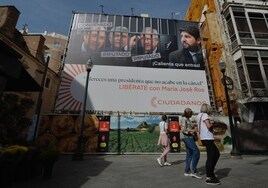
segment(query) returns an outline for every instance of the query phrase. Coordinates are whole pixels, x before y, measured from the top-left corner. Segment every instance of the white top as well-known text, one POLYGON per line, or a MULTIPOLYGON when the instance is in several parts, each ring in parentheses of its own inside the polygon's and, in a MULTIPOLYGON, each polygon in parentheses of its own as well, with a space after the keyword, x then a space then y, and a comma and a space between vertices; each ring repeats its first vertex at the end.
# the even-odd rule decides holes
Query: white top
POLYGON ((161 121, 159 124, 160 134, 166 134, 165 130, 168 129, 168 126, 166 122, 165 121, 161 121))
POLYGON ((206 113, 199 113, 197 117, 197 121, 200 135, 200 139, 203 140, 214 140, 213 133, 210 131, 209 130, 206 125, 204 121, 208 119, 209 119, 208 114, 206 113), (201 124, 199 124, 200 122, 200 118, 202 118, 201 120, 201 124))

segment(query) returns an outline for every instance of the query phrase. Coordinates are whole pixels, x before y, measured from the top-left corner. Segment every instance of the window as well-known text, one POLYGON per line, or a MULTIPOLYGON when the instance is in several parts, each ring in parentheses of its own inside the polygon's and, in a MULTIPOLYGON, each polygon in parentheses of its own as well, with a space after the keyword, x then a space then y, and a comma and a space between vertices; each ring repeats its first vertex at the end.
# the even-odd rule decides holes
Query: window
MULTIPOLYGON (((268 57, 268 51, 266 51, 260 50, 259 53, 260 51, 260 56, 263 57, 268 57)), ((268 63, 267 61, 266 59, 266 63, 268 63)))
POLYGON ((240 17, 236 17, 235 20, 236 20, 237 28, 239 33, 239 37, 244 38, 251 38, 251 36, 247 21, 245 17, 241 18, 243 17, 238 18, 240 17))
POLYGON ((235 18, 235 20, 237 28, 239 35, 240 38, 252 38, 252 35, 251 37, 249 26, 247 22, 246 17, 244 12, 234 12, 235 18))
POLYGON ((249 13, 250 20, 254 33, 254 34, 257 40, 258 38, 267 39, 268 37, 268 30, 266 22, 264 18, 264 15, 260 13, 249 13))
POLYGON ((59 42, 55 41, 54 42, 54 47, 58 47, 57 48, 61 47, 61 44, 59 42))
POLYGON ((228 33, 229 31, 230 38, 232 42, 236 40, 236 38, 234 28, 231 20, 228 20, 227 24, 228 28, 228 33))
POLYGON ((258 57, 257 51, 251 50, 243 50, 243 52, 244 56, 249 57, 258 57))
POLYGON ((44 87, 47 88, 49 88, 51 83, 51 79, 47 77, 45 83, 44 87))
POLYGON ((250 80, 255 81, 263 81, 262 75, 260 70, 260 66, 258 60, 258 58, 256 57, 245 57, 246 62, 249 76, 250 80))
POLYGON ((250 85, 252 92, 253 96, 264 96, 265 87, 264 80, 264 79, 261 72, 260 65, 258 62, 258 61, 257 57, 245 57, 246 61, 247 69, 248 69, 248 73, 250 81, 250 85))
POLYGON ((228 28, 229 36, 230 34, 231 45, 232 49, 236 48, 239 45, 238 42, 239 41, 243 44, 246 45, 250 45, 254 44, 254 41, 250 32, 249 26, 246 18, 245 11, 243 8, 234 7, 233 10, 235 25, 235 26, 233 25, 231 16, 229 15, 230 14, 226 15, 226 19, 228 28), (236 36, 235 32, 235 28, 237 28, 238 34, 240 36, 237 36, 236 36), (238 37, 241 39, 239 40, 237 40, 238 37))
MULTIPOLYGON (((262 74, 261 76, 260 66, 258 65, 247 65, 249 76, 249 77, 251 81, 256 81, 254 82, 259 81, 263 81, 262 74)), ((265 84, 260 84, 263 85, 265 84)))
POLYGON ((44 58, 46 61, 49 56, 51 59, 51 53, 47 51, 48 52, 44 52, 44 58))
POLYGON ((248 88, 246 80, 245 73, 243 69, 243 65, 242 64, 241 59, 237 60, 236 62, 238 73, 239 78, 241 85, 242 93, 246 94, 248 92, 248 88))
POLYGON ((266 102, 257 103, 259 102, 255 103, 254 104, 254 105, 256 109, 254 116, 254 121, 259 120, 268 120, 267 113, 268 115, 268 103, 266 102))
POLYGON ((268 57, 262 57, 262 61, 264 69, 265 75, 266 73, 266 78, 268 78, 268 57))

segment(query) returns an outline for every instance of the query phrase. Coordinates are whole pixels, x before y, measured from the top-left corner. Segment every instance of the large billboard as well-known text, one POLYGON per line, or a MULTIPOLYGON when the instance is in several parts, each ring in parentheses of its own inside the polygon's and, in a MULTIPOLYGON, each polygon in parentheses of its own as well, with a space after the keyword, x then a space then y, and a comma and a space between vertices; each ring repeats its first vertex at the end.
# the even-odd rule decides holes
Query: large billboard
POLYGON ((87 74, 85 65, 90 57, 95 65, 89 74, 88 97, 86 109, 89 110, 139 112, 182 112, 186 107, 190 107, 195 111, 199 111, 201 103, 209 103, 208 89, 204 67, 203 55, 201 45, 201 38, 198 27, 198 23, 185 21, 143 17, 86 13, 86 14, 74 13, 69 38, 68 45, 56 107, 57 110, 80 110, 82 105, 87 74))

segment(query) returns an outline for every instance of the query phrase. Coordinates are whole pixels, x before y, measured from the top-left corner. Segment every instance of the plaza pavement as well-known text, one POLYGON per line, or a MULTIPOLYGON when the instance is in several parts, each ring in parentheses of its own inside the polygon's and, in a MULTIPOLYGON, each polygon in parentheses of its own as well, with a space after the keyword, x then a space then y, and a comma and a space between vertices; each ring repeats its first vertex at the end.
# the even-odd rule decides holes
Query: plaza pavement
MULTIPOLYGON (((184 176, 185 158, 185 153, 170 153, 168 159, 172 164, 172 166, 159 167, 156 159, 160 154, 140 154, 136 155, 132 154, 116 155, 84 155, 84 161, 72 161, 72 155, 62 155, 59 161, 57 161, 54 167, 53 174, 51 179, 44 179, 40 177, 33 178, 26 181, 13 183, 10 187, 13 188, 158 188, 163 187, 167 188, 184 187, 200 188, 214 186, 205 184, 205 168, 206 154, 202 152, 198 166, 199 173, 203 176, 203 180, 184 176)), ((241 159, 232 159, 228 153, 222 153, 215 170, 217 176, 221 183, 218 187, 239 188, 268 188, 268 155, 243 155, 241 159)))

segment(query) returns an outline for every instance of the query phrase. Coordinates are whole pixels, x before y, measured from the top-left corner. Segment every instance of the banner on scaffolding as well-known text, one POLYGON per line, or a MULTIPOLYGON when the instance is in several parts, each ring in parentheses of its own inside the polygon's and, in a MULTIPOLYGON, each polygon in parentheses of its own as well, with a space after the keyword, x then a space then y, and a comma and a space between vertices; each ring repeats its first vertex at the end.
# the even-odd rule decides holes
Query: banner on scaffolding
POLYGON ((89 58, 92 59, 94 66, 90 73, 88 91, 87 110, 147 112, 182 112, 186 107, 190 107, 193 111, 199 111, 201 104, 205 103, 209 103, 209 97, 202 49, 201 46, 201 37, 199 33, 198 23, 179 20, 171 20, 167 19, 100 14, 84 14, 74 13, 73 16, 64 66, 56 106, 56 110, 81 110, 87 74, 85 65, 89 58), (187 49, 188 42, 182 38, 181 31, 186 32, 195 38, 192 39, 193 46, 187 49))

